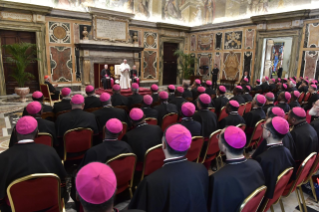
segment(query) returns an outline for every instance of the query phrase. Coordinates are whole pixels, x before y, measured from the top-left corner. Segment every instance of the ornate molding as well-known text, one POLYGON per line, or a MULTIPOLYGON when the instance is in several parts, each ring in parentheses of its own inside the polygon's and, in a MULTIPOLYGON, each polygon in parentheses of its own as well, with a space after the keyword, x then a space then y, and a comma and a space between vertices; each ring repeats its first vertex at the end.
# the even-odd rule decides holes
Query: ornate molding
POLYGON ((32 4, 21 3, 6 1, 0 1, 0 10, 5 11, 3 10, 12 11, 17 11, 22 12, 22 11, 26 13, 35 14, 47 15, 48 14, 52 11, 53 7, 43 6, 32 4))
POLYGON ((156 28, 157 26, 155 22, 142 21, 138 20, 131 20, 130 24, 129 24, 130 26, 145 27, 156 28))
POLYGON ((91 15, 106 16, 118 17, 124 19, 131 19, 136 15, 132 13, 121 12, 112 10, 102 9, 94 7, 88 7, 88 11, 91 15))
POLYGON ((91 20, 92 18, 91 14, 87 13, 88 12, 83 12, 71 11, 67 10, 53 9, 50 14, 47 15, 49 16, 62 17, 76 19, 91 20))
POLYGON ((311 10, 307 9, 303 10, 301 10, 285 12, 279 13, 271 14, 256 16, 252 16, 251 18, 252 22, 256 24, 263 23, 283 22, 288 21, 298 20, 303 19, 307 19, 309 16, 311 10))
POLYGON ((247 19, 243 19, 232 21, 219 23, 209 24, 193 27, 191 28, 191 32, 202 31, 211 30, 227 28, 239 27, 253 25, 253 22, 249 18, 247 19))
POLYGON ((156 23, 157 28, 161 29, 170 30, 175 30, 189 32, 191 28, 186 26, 177 25, 173 24, 170 24, 158 22, 159 23, 156 23))

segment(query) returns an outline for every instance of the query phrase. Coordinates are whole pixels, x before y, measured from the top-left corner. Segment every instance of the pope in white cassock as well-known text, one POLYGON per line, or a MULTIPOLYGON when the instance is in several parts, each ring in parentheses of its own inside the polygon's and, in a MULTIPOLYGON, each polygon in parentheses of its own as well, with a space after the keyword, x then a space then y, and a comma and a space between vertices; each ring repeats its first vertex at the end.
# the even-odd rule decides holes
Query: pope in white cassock
POLYGON ((122 64, 120 66, 120 74, 121 72, 120 79, 120 83, 121 89, 129 89, 130 87, 130 67, 127 63, 127 61, 128 60, 124 59, 122 64))

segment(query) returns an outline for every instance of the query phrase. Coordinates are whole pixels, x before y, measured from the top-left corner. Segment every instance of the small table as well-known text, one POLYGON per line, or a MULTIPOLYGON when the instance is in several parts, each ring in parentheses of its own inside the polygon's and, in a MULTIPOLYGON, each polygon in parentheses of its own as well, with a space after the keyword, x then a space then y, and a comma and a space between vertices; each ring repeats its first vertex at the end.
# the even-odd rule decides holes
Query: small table
POLYGON ((236 80, 230 80, 224 79, 220 79, 220 84, 225 84, 226 83, 230 84, 230 90, 232 91, 234 89, 235 83, 238 81, 236 80))

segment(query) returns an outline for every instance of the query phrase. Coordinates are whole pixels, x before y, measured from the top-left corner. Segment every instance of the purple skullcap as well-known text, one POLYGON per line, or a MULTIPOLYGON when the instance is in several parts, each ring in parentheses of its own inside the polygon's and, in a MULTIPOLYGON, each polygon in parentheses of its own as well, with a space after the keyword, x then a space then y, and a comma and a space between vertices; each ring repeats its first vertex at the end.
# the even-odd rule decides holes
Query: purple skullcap
POLYGON ((173 149, 177 151, 181 152, 185 151, 189 149, 192 141, 192 137, 191 134, 187 128, 179 124, 174 124, 167 129, 165 133, 165 137, 168 145, 173 149))
POLYGON ((301 81, 303 78, 301 75, 300 77, 301 81))
POLYGON ((231 100, 230 99, 229 104, 234 107, 239 108, 240 105, 239 104, 236 100, 231 100))
POLYGON ((120 133, 123 129, 123 125, 121 121, 119 119, 115 118, 113 118, 109 119, 106 123, 106 125, 105 125, 107 130, 112 133, 116 134, 120 133))
POLYGON ((265 96, 264 96, 260 94, 259 94, 256 99, 258 103, 262 104, 263 106, 266 102, 266 100, 265 96))
POLYGON ((104 92, 104 94, 103 92, 100 96, 100 101, 103 102, 108 102, 106 101, 110 100, 111 97, 109 93, 104 92))
POLYGON ((177 86, 177 91, 180 93, 184 93, 184 88, 180 86, 178 88, 177 86))
POLYGON ((282 85, 282 83, 278 82, 277 85, 282 85))
POLYGON ((143 102, 147 105, 151 105, 153 103, 153 99, 152 96, 148 95, 145 95, 143 98, 143 102))
POLYGON ((282 86, 285 88, 283 89, 287 89, 287 84, 282 84, 282 86))
POLYGON ((285 92, 285 98, 288 102, 290 100, 291 96, 292 95, 288 92, 285 92))
POLYGON ((293 79, 289 80, 294 84, 296 84, 296 83, 293 79))
POLYGON ((246 85, 246 88, 250 91, 251 91, 251 87, 248 85, 246 85))
POLYGON ((206 85, 211 86, 212 85, 212 81, 208 80, 206 81, 206 85))
POLYGON ((224 132, 224 138, 227 143, 232 147, 236 149, 240 149, 244 147, 246 144, 246 136, 243 130, 240 128, 233 126, 228 126, 224 132))
POLYGON ((121 89, 120 85, 116 84, 113 86, 113 90, 116 91, 122 90, 121 89))
POLYGON ((84 102, 84 97, 82 95, 78 94, 77 94, 73 96, 71 100, 72 103, 78 105, 85 103, 84 102))
POLYGON ((105 164, 98 162, 93 162, 88 164, 81 168, 76 176, 75 183, 77 192, 84 201, 93 204, 101 204, 109 200, 115 194, 117 186, 117 180, 115 175, 113 171, 110 167, 105 164))
POLYGON ((271 120, 272 125, 276 131, 280 134, 284 135, 288 133, 289 131, 289 125, 287 121, 287 120, 282 117, 277 117, 279 116, 275 117, 271 120))
POLYGON ((293 92, 294 96, 298 98, 299 98, 300 94, 300 92, 296 90, 294 91, 293 92))
POLYGON ((138 89, 139 87, 140 86, 136 83, 133 83, 132 85, 132 89, 138 89))
POLYGON ((226 92, 226 87, 222 85, 220 85, 219 88, 220 91, 224 93, 226 92))
POLYGON ((135 121, 141 120, 144 116, 144 112, 139 108, 134 108, 130 111, 129 115, 132 120, 135 121))
POLYGON ((35 131, 38 125, 38 124, 35 118, 31 116, 22 116, 18 121, 16 125, 16 130, 19 134, 24 135, 30 134, 31 133, 35 131))
POLYGON ((305 118, 306 117, 306 113, 304 109, 300 107, 293 107, 292 110, 293 113, 297 116, 301 118, 305 118))
POLYGON ((151 90, 154 91, 158 91, 158 86, 156 84, 152 84, 151 86, 151 90))
POLYGON ((275 82, 275 79, 274 78, 270 79, 274 82, 275 82))
POLYGON ((165 91, 161 91, 159 94, 160 99, 164 100, 168 99, 168 93, 165 91))
POLYGON ((196 78, 195 83, 199 85, 201 84, 201 81, 198 79, 197 80, 196 78))
POLYGON ((168 89, 173 90, 175 90, 175 86, 171 84, 168 86, 168 89))
POLYGON ((39 99, 43 97, 43 93, 39 91, 35 91, 34 93, 33 91, 32 98, 37 99, 39 99))
POLYGON ((305 81, 308 86, 309 82, 308 80, 304 80, 304 83, 305 81))
POLYGON ((86 89, 85 89, 87 93, 90 93, 94 91, 94 87, 91 85, 86 86, 86 89))
POLYGON ((284 118, 285 117, 285 113, 283 109, 277 106, 276 106, 272 108, 271 111, 274 115, 279 116, 284 118))
POLYGON ((67 96, 71 93, 71 89, 66 87, 62 89, 61 92, 62 96, 67 96))
POLYGON ((268 82, 269 78, 268 75, 267 77, 266 75, 265 78, 268 82))
POLYGON ((244 78, 244 81, 247 82, 249 81, 248 78, 244 78))
POLYGON ((312 84, 311 87, 312 87, 316 90, 317 90, 317 86, 314 84, 312 84))
POLYGON ((206 89, 204 88, 206 87, 200 86, 197 88, 197 91, 200 93, 204 93, 206 89))
POLYGON ((287 78, 282 79, 285 81, 287 81, 287 78))
POLYGON ((211 98, 208 94, 204 93, 205 94, 201 94, 199 97, 199 99, 202 103, 207 105, 211 103, 211 98))
POLYGON ((278 82, 281 82, 281 79, 279 78, 277 78, 278 82))
POLYGON ((257 79, 256 82, 260 83, 260 79, 257 79))
POLYGON ((242 90, 242 86, 238 85, 237 87, 236 85, 236 88, 242 90))
POLYGON ((37 114, 41 111, 42 107, 41 103, 37 101, 36 101, 29 103, 26 108, 26 111, 29 113, 27 114, 33 115, 37 114))
POLYGON ((275 97, 273 93, 271 92, 267 92, 265 95, 267 98, 274 99, 275 97))
POLYGON ((194 104, 190 102, 185 102, 187 103, 182 104, 181 110, 183 115, 186 117, 190 117, 194 115, 192 114, 194 114, 196 109, 194 104))

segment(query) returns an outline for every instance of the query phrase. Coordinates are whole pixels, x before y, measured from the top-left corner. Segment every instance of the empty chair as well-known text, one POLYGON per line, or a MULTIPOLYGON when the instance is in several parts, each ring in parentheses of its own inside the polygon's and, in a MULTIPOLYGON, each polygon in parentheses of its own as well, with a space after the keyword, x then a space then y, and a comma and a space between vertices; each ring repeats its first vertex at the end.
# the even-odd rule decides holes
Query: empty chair
POLYGON ((10 184, 7 189, 7 193, 8 197, 11 207, 12 211, 16 212, 37 211, 41 211, 50 208, 49 212, 59 212, 64 211, 63 201, 61 198, 61 191, 60 187, 61 183, 60 179, 57 175, 49 173, 44 174, 33 174, 17 179, 10 184))
POLYGON ((47 133, 38 133, 38 135, 35 139, 34 142, 37 143, 47 145, 53 147, 53 138, 51 134, 47 133))
POLYGON ((190 161, 196 161, 198 164, 200 156, 200 155, 203 145, 204 141, 204 137, 202 136, 194 136, 193 138, 192 136, 192 141, 191 146, 188 151, 186 155, 186 158, 190 161))
POLYGON ((240 207, 240 212, 250 212, 257 211, 257 210, 263 199, 267 188, 266 186, 262 186, 258 188, 244 200, 240 207))
POLYGON ((146 123, 147 123, 151 125, 157 125, 157 119, 155 118, 145 118, 146 123))
POLYGON ((162 129, 163 133, 170 125, 177 123, 178 118, 178 114, 174 113, 170 113, 168 114, 163 117, 162 124, 162 129))

